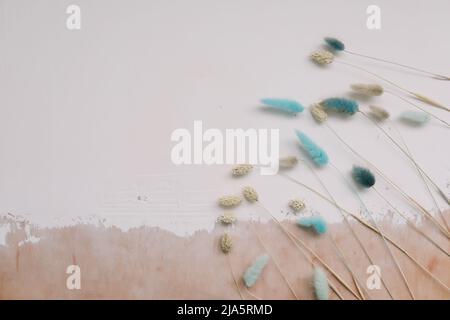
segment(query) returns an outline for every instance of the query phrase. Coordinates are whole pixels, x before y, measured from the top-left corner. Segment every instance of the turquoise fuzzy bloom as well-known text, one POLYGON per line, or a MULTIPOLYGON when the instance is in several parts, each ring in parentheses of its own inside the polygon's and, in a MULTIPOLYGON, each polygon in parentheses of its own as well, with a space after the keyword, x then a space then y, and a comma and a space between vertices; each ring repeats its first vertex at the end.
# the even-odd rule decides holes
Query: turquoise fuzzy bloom
POLYGON ((314 285, 316 296, 318 300, 328 300, 329 298, 329 286, 327 277, 325 271, 320 267, 316 267, 314 270, 314 285))
POLYGON ((325 220, 322 216, 316 215, 315 216, 307 217, 302 217, 297 221, 297 225, 301 227, 313 228, 318 234, 323 234, 327 232, 327 224, 325 220))
POLYGON ((329 160, 327 153, 321 148, 317 145, 305 134, 297 130, 296 131, 297 136, 300 141, 303 148, 317 166, 323 166, 327 164, 329 160))
POLYGON ((255 284, 259 277, 269 260, 269 256, 265 254, 260 256, 256 259, 256 260, 245 272, 243 276, 244 284, 245 282, 246 287, 250 288, 251 287, 255 284))
POLYGON ((300 103, 294 100, 284 99, 271 98, 267 98, 265 99, 261 99, 261 103, 262 103, 273 108, 283 111, 296 114, 296 113, 303 112, 304 108, 300 103))

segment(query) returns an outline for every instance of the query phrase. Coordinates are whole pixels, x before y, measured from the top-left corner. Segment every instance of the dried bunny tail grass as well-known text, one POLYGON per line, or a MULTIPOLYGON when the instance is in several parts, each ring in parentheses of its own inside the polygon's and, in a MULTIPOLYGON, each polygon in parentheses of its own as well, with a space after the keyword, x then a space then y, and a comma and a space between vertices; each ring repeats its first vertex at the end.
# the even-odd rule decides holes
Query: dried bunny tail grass
MULTIPOLYGON (((284 227, 282 223, 274 216, 270 212, 269 210, 260 203, 258 203, 268 216, 270 216, 272 220, 278 224, 281 229, 286 235, 294 245, 303 255, 313 267, 315 266, 314 259, 318 261, 341 283, 355 298, 360 299, 358 294, 354 291, 352 289, 328 264, 313 250, 304 242, 290 231, 284 227)), ((341 300, 343 298, 338 289, 334 286, 330 284, 330 285, 333 290, 338 296, 341 300)))
POLYGON ((321 123, 326 121, 328 116, 328 115, 326 112, 326 111, 320 103, 315 103, 310 106, 310 112, 312 116, 317 122, 321 123))
POLYGON ((296 214, 305 208, 305 203, 300 200, 297 199, 293 199, 289 201, 289 206, 296 214))
POLYGON ((409 91, 409 95, 410 94, 419 100, 428 104, 444 110, 449 111, 450 111, 450 110, 448 107, 444 106, 440 103, 425 96, 424 95, 409 91))
POLYGON ((352 177, 355 182, 360 186, 365 188, 369 188, 373 186, 375 184, 376 180, 374 174, 368 169, 363 167, 355 166, 352 169, 352 177))
POLYGON ((243 279, 246 286, 248 288, 252 287, 256 282, 259 278, 263 270, 267 264, 269 260, 269 256, 267 254, 263 254, 256 259, 251 266, 247 268, 243 276, 243 279))
POLYGON ((289 99, 269 98, 265 98, 267 99, 262 99, 261 102, 265 105, 276 109, 282 111, 293 114, 295 114, 303 112, 304 108, 300 103, 294 100, 289 99))
MULTIPOLYGON (((325 196, 321 193, 313 188, 290 176, 283 173, 279 173, 280 176, 285 178, 290 181, 303 187, 309 190, 324 200, 333 205, 337 208, 341 210, 347 215, 355 219, 356 221, 369 230, 381 236, 384 242, 388 241, 394 246, 426 274, 431 277, 434 281, 447 291, 450 291, 447 285, 438 278, 416 259, 405 249, 398 243, 380 230, 374 220, 375 226, 373 226, 364 218, 357 215, 344 208, 334 200, 331 199, 325 196)), ((337 170, 344 178, 344 180, 348 182, 344 174, 337 170)), ((360 194, 356 193, 356 194, 360 200, 359 195, 360 194)), ((290 234, 296 239, 297 239, 294 235, 290 234)), ((352 186, 350 182, 348 186, 352 186)), ((326 263, 322 265, 326 267, 326 263)), ((331 272, 331 269, 326 268, 331 272)), ((286 232, 290 233, 289 231, 286 232)))
MULTIPOLYGON (((319 183, 326 192, 335 206, 338 211, 342 216, 347 226, 364 253, 368 259, 371 265, 375 264, 361 240, 356 233, 352 225, 349 221, 349 218, 347 214, 343 212, 343 210, 337 207, 337 204, 335 199, 327 186, 324 182, 311 166, 306 162, 305 163, 306 165, 313 174, 319 183)), ((355 285, 361 298, 364 300, 366 299, 362 289, 361 280, 359 280, 355 273, 348 263, 346 258, 340 247, 333 238, 330 233, 329 238, 346 268, 352 276, 355 285)), ((381 282, 384 286, 387 292, 391 299, 393 299, 392 295, 383 278, 381 278, 381 282)), ((369 294, 366 290, 366 295, 370 298, 369 294)))
POLYGON ((246 200, 252 203, 258 201, 258 194, 254 188, 250 186, 245 186, 243 190, 243 195, 246 200))
POLYGON ((297 225, 300 227, 311 228, 316 232, 319 234, 323 234, 327 232, 328 228, 326 220, 321 216, 319 215, 313 215, 315 216, 306 217, 302 217, 297 221, 297 225))
POLYGON ((377 84, 368 84, 359 83, 355 84, 352 84, 351 87, 352 90, 360 94, 368 96, 379 96, 383 94, 384 90, 382 86, 377 84))
POLYGON ((315 267, 314 272, 314 284, 315 294, 318 300, 328 300, 329 298, 329 286, 327 277, 325 271, 320 267, 315 267))
POLYGON ((345 44, 340 40, 336 38, 332 37, 325 37, 324 40, 328 46, 332 49, 336 51, 344 51, 345 49, 345 44))
POLYGON ((400 118, 401 120, 409 123, 415 125, 422 125, 426 123, 430 120, 430 116, 427 114, 423 112, 416 111, 412 111, 408 110, 401 113, 400 118))
POLYGON ((330 110, 334 110, 340 112, 352 115, 359 111, 359 107, 357 102, 356 100, 343 98, 333 97, 334 98, 329 98, 324 100, 320 102, 320 105, 326 109, 330 110))
POLYGON ((289 169, 295 167, 298 163, 298 158, 294 156, 286 156, 288 157, 283 157, 279 159, 279 167, 285 169, 289 169))
POLYGON ((253 167, 252 165, 248 164, 242 164, 232 168, 232 175, 235 176, 242 176, 246 175, 252 171, 253 167))
POLYGON ((231 250, 233 246, 232 238, 231 237, 228 233, 224 233, 221 238, 220 243, 220 247, 223 253, 228 254, 231 250))
MULTIPOLYGON (((447 228, 442 225, 425 207, 418 202, 410 195, 401 189, 398 185, 382 172, 382 171, 366 158, 364 157, 358 152, 341 137, 331 126, 327 125, 328 129, 336 136, 339 141, 351 151, 354 155, 362 160, 375 170, 383 179, 393 187, 414 207, 426 218, 431 222, 450 240, 450 233, 447 228)), ((424 176, 428 178, 426 174, 422 171, 418 165, 415 167, 421 171, 424 175, 424 176)), ((430 182, 433 181, 429 178, 430 182)))
POLYGON ((388 119, 390 116, 389 112, 384 109, 384 108, 377 106, 370 105, 369 107, 370 111, 369 114, 379 121, 383 121, 388 119))
POLYGON ((326 65, 331 64, 334 60, 334 55, 332 52, 324 50, 319 50, 314 52, 313 52, 310 57, 316 63, 320 65, 326 65))
POLYGON ((414 97, 423 102, 435 107, 442 109, 446 111, 450 111, 448 107, 443 106, 442 104, 423 95, 409 90, 394 82, 369 70, 354 64, 345 61, 337 60, 335 62, 345 65, 349 66, 367 73, 387 83, 409 95, 414 97))
POLYGON ((299 298, 295 292, 292 285, 291 284, 277 261, 270 253, 267 247, 261 237, 257 231, 255 225, 254 227, 253 222, 251 222, 250 225, 252 230, 255 234, 259 242, 267 254, 274 263, 278 271, 283 278, 292 293, 296 300, 299 300, 299 298))
POLYGON ((217 221, 223 224, 227 225, 235 223, 237 219, 234 213, 232 212, 226 212, 218 217, 217 221))
POLYGON ((430 116, 443 124, 448 127, 450 127, 450 125, 448 122, 428 111, 416 104, 398 94, 394 92, 386 90, 386 92, 394 96, 399 99, 415 108, 424 112, 430 116))
POLYGON ((242 198, 239 196, 235 196, 231 195, 233 196, 226 196, 219 198, 218 202, 220 206, 225 207, 233 207, 238 205, 242 202, 242 198))
POLYGON ((329 160, 327 153, 320 147, 311 140, 307 135, 300 131, 296 130, 296 134, 300 142, 302 147, 308 155, 317 166, 323 166, 327 164, 329 160))

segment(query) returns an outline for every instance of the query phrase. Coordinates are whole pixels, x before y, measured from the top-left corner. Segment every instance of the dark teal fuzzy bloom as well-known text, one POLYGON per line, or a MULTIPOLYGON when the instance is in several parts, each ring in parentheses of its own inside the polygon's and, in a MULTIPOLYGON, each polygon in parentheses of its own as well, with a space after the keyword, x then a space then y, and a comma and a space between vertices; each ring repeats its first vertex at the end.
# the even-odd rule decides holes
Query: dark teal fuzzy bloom
POLYGON ((333 49, 337 51, 341 51, 345 50, 345 46, 343 42, 335 38, 329 37, 325 37, 324 40, 328 46, 329 46, 333 49))
POLYGON ((375 183, 375 177, 371 171, 367 169, 362 167, 354 166, 352 170, 352 176, 355 182, 359 185, 363 187, 368 188, 372 187, 375 183))
POLYGON ((343 98, 329 98, 324 100, 319 104, 328 109, 334 110, 352 115, 358 111, 359 109, 358 104, 355 100, 343 98))

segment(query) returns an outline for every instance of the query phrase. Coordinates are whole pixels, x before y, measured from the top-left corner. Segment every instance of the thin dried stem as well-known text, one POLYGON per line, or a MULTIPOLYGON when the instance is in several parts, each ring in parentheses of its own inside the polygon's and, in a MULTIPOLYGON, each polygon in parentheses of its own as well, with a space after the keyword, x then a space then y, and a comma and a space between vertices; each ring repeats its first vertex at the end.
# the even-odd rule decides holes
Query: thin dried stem
POLYGON ((249 289, 245 287, 245 289, 247 293, 248 294, 252 297, 257 300, 261 300, 263 299, 259 297, 254 294, 249 290, 247 290, 249 289))
POLYGON ((241 299, 241 300, 245 300, 240 289, 239 284, 235 275, 233 271, 232 265, 230 259, 229 254, 226 254, 227 263, 228 263, 233 280, 234 283, 241 299))
POLYGON ((404 214, 391 203, 386 197, 382 195, 378 189, 374 187, 372 187, 373 189, 378 195, 381 198, 398 214, 401 216, 410 227, 423 236, 439 250, 441 251, 448 256, 450 256, 448 252, 438 244, 435 240, 430 237, 424 232, 415 226, 415 224, 409 220, 407 216, 404 214))
POLYGON ((264 243, 253 224, 253 222, 250 222, 250 226, 252 230, 255 234, 258 240, 258 241, 267 253, 271 258, 275 265, 278 271, 286 283, 296 300, 299 300, 299 298, 295 292, 291 284, 285 275, 280 266, 276 260, 271 254, 267 247, 264 243))
POLYGON ((431 77, 440 80, 450 80, 450 77, 445 76, 431 72, 411 66, 410 66, 396 62, 390 61, 383 59, 354 52, 348 50, 344 50, 344 52, 357 56, 363 57, 365 58, 390 64, 409 69, 422 73, 426 74, 431 77))
MULTIPOLYGON (((439 214, 447 230, 449 230, 449 227, 445 218, 432 192, 431 191, 425 176, 424 175, 419 169, 416 165, 416 168, 418 172, 420 177, 424 183, 432 201, 433 201, 437 211, 439 214)), ((408 146, 400 131, 395 124, 391 121, 392 126, 397 133, 399 135, 400 139, 405 147, 405 149, 412 158, 414 156, 413 155, 408 146)))

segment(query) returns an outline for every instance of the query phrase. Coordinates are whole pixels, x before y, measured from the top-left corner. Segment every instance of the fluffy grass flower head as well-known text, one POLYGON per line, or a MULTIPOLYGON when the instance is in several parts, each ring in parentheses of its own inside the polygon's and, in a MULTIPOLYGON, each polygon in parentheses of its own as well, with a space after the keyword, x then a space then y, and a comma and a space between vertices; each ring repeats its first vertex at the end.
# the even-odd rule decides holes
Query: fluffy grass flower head
POLYGON ((326 121, 328 116, 323 106, 319 103, 315 103, 310 106, 310 112, 312 116, 318 123, 322 123, 326 121))
POLYGON ((325 271, 320 267, 315 267, 314 272, 314 284, 315 294, 318 300, 328 300, 329 298, 329 285, 327 277, 325 271))
POLYGON ((352 170, 352 176, 354 181, 360 186, 365 188, 369 188, 373 186, 374 185, 376 180, 374 175, 369 169, 357 166, 354 166, 352 170))
POLYGON ((326 65, 331 64, 334 60, 334 54, 329 51, 323 50, 319 50, 314 52, 313 52, 310 57, 311 57, 312 61, 319 65, 323 66, 326 65))
POLYGON ((382 107, 370 105, 369 107, 370 111, 370 113, 369 114, 376 119, 376 120, 381 121, 387 120, 390 116, 389 112, 383 108, 382 107))
POLYGON ((251 266, 247 268, 243 276, 243 278, 245 285, 249 288, 253 286, 259 278, 263 270, 267 264, 269 260, 269 256, 265 254, 258 257, 251 266))
POLYGON ((367 96, 379 96, 383 94, 384 90, 382 86, 377 84, 369 84, 357 83, 351 85, 351 89, 357 93, 367 96))
POLYGON ((237 219, 234 213, 232 212, 226 212, 224 213, 218 217, 217 221, 225 225, 229 225, 235 223, 237 219))
POLYGON ((298 158, 294 156, 287 156, 279 159, 279 167, 285 169, 290 169, 295 167, 298 163, 298 158))
POLYGON ((293 114, 297 114, 298 113, 303 112, 304 108, 300 103, 294 100, 287 99, 271 98, 266 98, 261 100, 261 103, 272 108, 289 113, 293 114))
POLYGON ((307 135, 302 132, 296 130, 296 134, 300 142, 302 147, 309 156, 317 166, 323 166, 327 164, 329 160, 327 153, 320 147, 313 142, 307 135))
POLYGON ((408 110, 410 111, 405 111, 401 113, 400 118, 401 120, 410 124, 416 125, 420 126, 426 123, 430 120, 430 116, 424 112, 412 111, 408 110))
POLYGON ((226 254, 230 252, 233 246, 232 240, 231 236, 227 233, 224 233, 220 241, 220 245, 222 252, 226 254))
POLYGON ((218 202, 220 206, 225 207, 234 207, 238 205, 242 202, 242 198, 238 196, 230 195, 232 196, 224 196, 220 198, 219 198, 218 202))
POLYGON ((236 166, 233 168, 232 169, 232 175, 236 177, 242 176, 246 175, 252 171, 253 167, 252 165, 248 164, 243 164, 236 166))
POLYGON ((356 101, 352 99, 340 98, 335 97, 333 98, 329 98, 324 100, 320 103, 325 109, 332 110, 352 115, 359 111, 359 107, 357 102, 356 101))
POLYGON ((345 50, 345 46, 343 42, 336 38, 332 37, 327 37, 325 38, 324 39, 325 43, 332 49, 336 51, 343 51, 345 50))
POLYGON ((305 203, 302 201, 297 199, 293 199, 289 201, 289 207, 296 213, 300 212, 302 210, 305 208, 305 203))
POLYGON ((243 195, 246 200, 252 203, 258 201, 258 194, 254 188, 250 186, 245 186, 243 190, 243 195))
POLYGON ((322 216, 318 215, 313 215, 315 216, 306 217, 302 217, 297 221, 297 225, 300 227, 311 228, 316 232, 319 234, 323 234, 327 232, 328 229, 326 221, 322 216))

